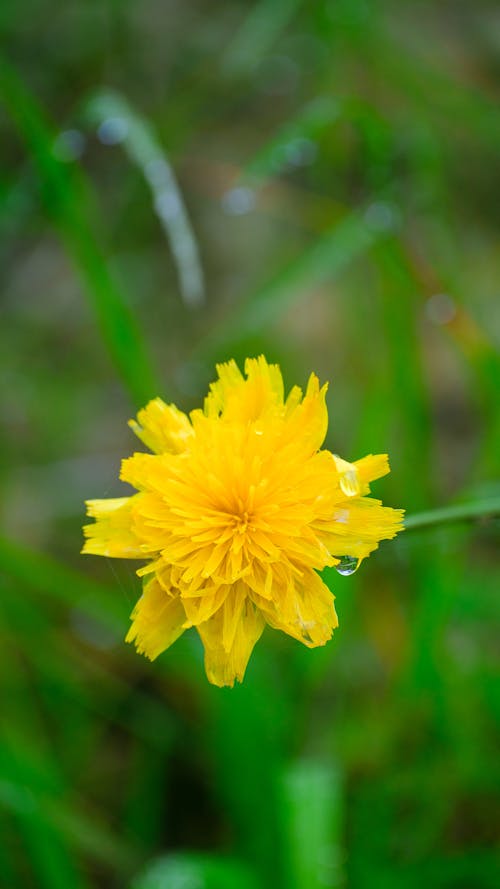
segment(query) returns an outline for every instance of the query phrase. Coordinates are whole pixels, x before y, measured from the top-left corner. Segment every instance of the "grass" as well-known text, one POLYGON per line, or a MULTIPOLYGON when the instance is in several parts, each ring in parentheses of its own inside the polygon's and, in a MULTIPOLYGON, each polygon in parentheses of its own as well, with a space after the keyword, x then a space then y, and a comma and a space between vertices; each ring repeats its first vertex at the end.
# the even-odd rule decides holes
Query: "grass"
POLYGON ((1 136, 6 158, 0 176, 0 219, 5 311, 0 337, 4 386, 2 461, 1 613, 3 710, 0 725, 0 867, 6 887, 158 889, 196 887, 298 889, 496 886, 494 725, 499 707, 493 626, 497 614, 499 317, 495 294, 493 161, 500 139, 494 99, 493 3, 464 7, 363 2, 214 4, 210 15, 194 0, 170 10, 75 2, 57 13, 43 0, 28 27, 19 7, 7 1, 1 23, 10 55, 0 65, 1 136), (384 546, 350 579, 328 574, 341 620, 332 644, 312 651, 268 631, 256 648, 243 686, 222 691, 207 685, 198 641, 188 633, 152 666, 122 642, 139 586, 133 565, 79 557, 84 498, 119 495, 118 462, 135 447, 125 425, 135 408, 157 393, 187 410, 199 404, 217 361, 262 352, 281 363, 287 382, 304 381, 312 369, 331 382, 329 447, 349 458, 388 450, 393 472, 373 488, 377 496, 408 511, 407 532, 384 546), (148 166, 153 157, 167 163, 169 186, 182 201, 182 225, 157 209, 148 166), (98 130, 110 118, 126 124, 128 137, 111 145, 98 130))

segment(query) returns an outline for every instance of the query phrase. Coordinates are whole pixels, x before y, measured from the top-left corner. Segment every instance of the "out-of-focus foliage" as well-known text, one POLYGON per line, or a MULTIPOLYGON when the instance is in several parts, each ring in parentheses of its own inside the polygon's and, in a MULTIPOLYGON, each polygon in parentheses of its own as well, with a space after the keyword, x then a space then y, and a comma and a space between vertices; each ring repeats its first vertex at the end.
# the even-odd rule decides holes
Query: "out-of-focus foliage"
POLYGON ((133 565, 79 557, 82 499, 125 492, 117 480, 120 456, 136 448, 125 422, 140 403, 155 393, 187 410, 198 404, 218 361, 262 352, 281 363, 286 380, 306 379, 312 369, 331 382, 329 447, 355 460, 367 452, 390 451, 393 474, 373 487, 387 503, 417 512, 450 503, 498 496, 500 306, 494 236, 498 215, 500 120, 497 111, 500 21, 497 3, 346 0, 210 2, 4 0, 1 10, 0 117, 0 190, 2 441, 0 820, 1 885, 53 889, 129 886, 133 889, 383 887, 387 889, 497 887, 494 728, 500 701, 495 675, 493 623, 498 586, 498 519, 427 527, 384 545, 352 578, 330 577, 341 622, 332 644, 312 652, 277 634, 264 634, 242 687, 221 691, 205 683, 197 639, 189 634, 152 666, 122 643, 139 586, 133 565))

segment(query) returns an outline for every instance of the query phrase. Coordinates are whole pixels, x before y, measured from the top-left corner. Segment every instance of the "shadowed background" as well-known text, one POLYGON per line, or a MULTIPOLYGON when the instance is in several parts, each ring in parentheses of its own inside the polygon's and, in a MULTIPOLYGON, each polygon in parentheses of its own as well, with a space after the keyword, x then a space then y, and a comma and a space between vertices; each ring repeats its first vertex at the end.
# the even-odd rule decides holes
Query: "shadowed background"
POLYGON ((373 494, 411 514, 459 502, 498 502, 500 302, 494 233, 498 220, 500 15, 494 2, 367 2, 363 0, 260 0, 256 2, 172 2, 5 0, 0 13, 0 197, 2 426, 1 571, 0 870, 5 887, 153 889, 318 889, 322 887, 484 889, 497 887, 494 727, 499 708, 493 629, 498 584, 498 519, 445 523, 408 531, 376 552, 353 577, 329 576, 341 623, 331 644, 310 652, 289 638, 267 630, 251 658, 244 686, 221 690, 206 683, 197 635, 190 631, 152 666, 122 642, 140 587, 133 563, 79 556, 84 499, 128 494, 118 478, 120 460, 139 447, 125 421, 155 394, 187 411, 200 404, 218 361, 260 354, 281 364, 286 385, 305 384, 311 370, 330 382, 328 447, 348 459, 388 451, 393 473, 373 485, 373 494))

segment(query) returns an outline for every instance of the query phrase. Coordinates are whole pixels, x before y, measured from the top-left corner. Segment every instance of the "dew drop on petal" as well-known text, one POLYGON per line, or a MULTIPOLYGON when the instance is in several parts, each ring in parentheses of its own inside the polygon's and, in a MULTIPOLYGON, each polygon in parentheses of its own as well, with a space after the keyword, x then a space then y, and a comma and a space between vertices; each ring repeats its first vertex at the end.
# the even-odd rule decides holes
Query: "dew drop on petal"
POLYGON ((359 561, 356 557, 348 556, 340 556, 340 561, 335 567, 336 571, 343 576, 349 576, 353 574, 357 569, 359 565, 359 561))
POLYGON ((334 512, 333 518, 335 522, 343 523, 344 524, 348 523, 349 519, 349 509, 339 509, 334 512))
POLYGON ((351 497, 359 495, 360 491, 360 487, 357 469, 354 465, 349 463, 341 458, 337 455, 333 455, 334 462, 339 475, 339 485, 342 492, 346 497, 351 497))

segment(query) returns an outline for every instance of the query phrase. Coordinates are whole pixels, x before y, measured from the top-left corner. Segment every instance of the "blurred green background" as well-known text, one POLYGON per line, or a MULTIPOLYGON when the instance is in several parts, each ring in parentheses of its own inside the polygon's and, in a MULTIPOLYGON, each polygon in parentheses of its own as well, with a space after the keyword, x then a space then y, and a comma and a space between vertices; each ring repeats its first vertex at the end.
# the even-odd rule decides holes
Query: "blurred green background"
POLYGON ((499 473, 500 307, 494 231, 498 222, 500 15, 497 3, 336 0, 183 1, 4 0, 0 12, 0 189, 2 440, 0 823, 0 887, 147 889, 318 889, 322 887, 487 889, 499 886, 495 820, 499 773, 494 730, 500 704, 493 626, 498 588, 499 473), (305 382, 312 369, 330 383, 328 446, 348 459, 389 451, 393 473, 373 486, 375 495, 411 514, 466 502, 485 519, 421 524, 381 547, 353 578, 330 576, 341 624, 329 646, 311 652, 279 633, 266 632, 251 658, 244 685, 226 691, 208 686, 197 636, 189 632, 152 666, 122 642, 140 586, 132 563, 79 556, 84 499, 127 493, 117 478, 120 460, 138 447, 125 422, 150 396, 159 395, 187 411, 200 403, 218 361, 262 353, 281 364, 287 385, 305 382))

